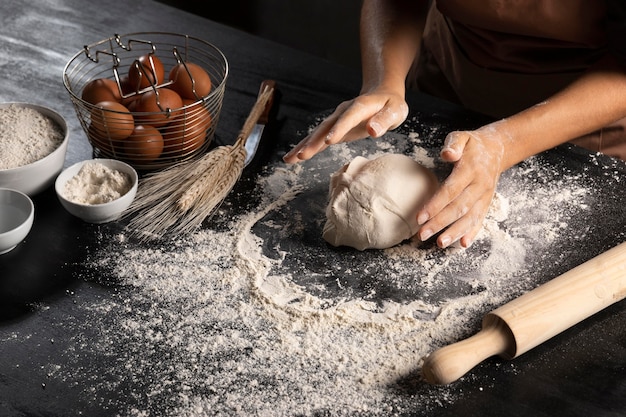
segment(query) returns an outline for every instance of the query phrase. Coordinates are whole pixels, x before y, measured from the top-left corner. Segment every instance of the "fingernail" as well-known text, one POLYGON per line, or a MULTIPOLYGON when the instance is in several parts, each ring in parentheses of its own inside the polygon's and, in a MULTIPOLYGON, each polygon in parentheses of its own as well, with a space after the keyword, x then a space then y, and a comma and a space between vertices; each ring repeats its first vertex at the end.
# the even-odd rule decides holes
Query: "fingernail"
POLYGON ((429 239, 433 234, 432 230, 425 230, 420 233, 420 237, 421 241, 425 241, 429 239))
POLYGON ((418 216, 417 221, 418 225, 422 225, 423 224, 427 221, 428 221, 429 217, 428 213, 422 213, 418 216))
POLYGON ((444 248, 448 246, 451 242, 451 238, 448 236, 443 236, 441 239, 441 246, 444 248))
MULTIPOLYGON (((306 150, 307 146, 308 145, 303 145, 305 146, 300 147, 296 153, 295 154, 299 159, 305 150, 306 150)), ((291 152, 293 153, 295 150, 291 152)))

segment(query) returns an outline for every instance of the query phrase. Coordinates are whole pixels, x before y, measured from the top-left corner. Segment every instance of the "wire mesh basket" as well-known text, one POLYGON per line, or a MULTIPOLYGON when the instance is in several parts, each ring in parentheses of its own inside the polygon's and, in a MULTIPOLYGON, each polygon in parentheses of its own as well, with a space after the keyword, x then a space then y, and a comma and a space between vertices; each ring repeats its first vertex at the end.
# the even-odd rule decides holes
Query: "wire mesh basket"
POLYGON ((141 170, 152 170, 167 167, 186 160, 206 151, 212 141, 220 115, 228 72, 228 63, 223 53, 211 43, 188 35, 160 32, 140 32, 114 36, 86 46, 69 60, 63 71, 64 85, 69 94, 78 118, 96 156, 122 160, 141 170))

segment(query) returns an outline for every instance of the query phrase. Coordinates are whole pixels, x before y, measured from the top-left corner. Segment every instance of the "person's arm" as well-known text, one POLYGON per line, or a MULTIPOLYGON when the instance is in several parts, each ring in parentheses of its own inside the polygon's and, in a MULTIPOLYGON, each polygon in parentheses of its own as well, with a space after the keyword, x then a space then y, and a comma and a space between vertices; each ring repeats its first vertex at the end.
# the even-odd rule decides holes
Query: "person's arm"
POLYGON ((333 144, 361 139, 368 136, 381 137, 387 130, 397 128, 408 116, 408 106, 405 100, 405 85, 407 73, 418 53, 428 4, 427 0, 412 1, 402 0, 364 0, 361 13, 361 47, 363 80, 360 95, 354 99, 342 103, 319 125, 284 157, 285 162, 292 163, 308 159, 333 144))
POLYGON ((406 78, 408 72, 418 54, 425 22, 427 7, 427 1, 405 1, 365 0, 363 3, 360 26, 361 51, 363 80, 362 94, 381 87, 404 95, 406 78))
POLYGON ((567 88, 547 100, 508 118, 490 124, 474 131, 464 132, 452 132, 448 137, 441 152, 442 159, 455 164, 452 172, 435 195, 418 214, 418 222, 421 226, 419 236, 423 241, 444 229, 436 241, 440 247, 446 247, 458 240, 463 248, 469 246, 482 226, 500 175, 503 171, 531 156, 599 129, 626 116, 626 69, 607 59, 590 70, 567 88))

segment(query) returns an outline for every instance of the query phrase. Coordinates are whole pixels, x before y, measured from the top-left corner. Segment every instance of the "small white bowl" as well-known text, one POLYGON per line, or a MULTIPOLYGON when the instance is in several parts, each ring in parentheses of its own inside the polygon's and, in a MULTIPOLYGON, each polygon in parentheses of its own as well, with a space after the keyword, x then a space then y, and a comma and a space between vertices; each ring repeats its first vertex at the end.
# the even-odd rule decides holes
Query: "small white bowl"
POLYGON ((19 191, 5 188, 0 188, 0 254, 4 254, 10 251, 26 238, 32 227, 34 218, 34 205, 31 199, 25 194, 19 191))
POLYGON ((69 213, 89 223, 105 223, 118 219, 125 210, 130 206, 134 199, 137 191, 138 183, 138 175, 135 169, 131 166, 121 161, 113 159, 98 159, 100 158, 78 162, 64 170, 57 178, 55 184, 56 193, 61 204, 69 213), (99 163, 109 168, 123 172, 129 175, 132 183, 132 186, 128 192, 115 200, 106 203, 98 204, 84 204, 71 201, 66 198, 64 190, 67 182, 79 173, 84 164, 98 162, 99 163))
POLYGON ((58 124, 62 131, 64 137, 62 142, 53 152, 41 159, 29 164, 9 169, 0 169, 0 187, 18 190, 30 196, 32 196, 46 189, 51 186, 57 176, 61 171, 65 162, 69 139, 69 132, 67 124, 65 120, 61 115, 49 108, 38 105, 26 103, 0 103, 0 109, 15 105, 33 109, 50 118, 58 124))

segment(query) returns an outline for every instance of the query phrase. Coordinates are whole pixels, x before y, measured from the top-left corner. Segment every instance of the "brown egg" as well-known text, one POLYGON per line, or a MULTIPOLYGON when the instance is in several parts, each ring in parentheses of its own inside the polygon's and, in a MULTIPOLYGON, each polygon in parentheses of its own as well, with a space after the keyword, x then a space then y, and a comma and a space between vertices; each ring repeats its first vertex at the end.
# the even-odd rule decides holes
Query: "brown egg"
POLYGON ((155 127, 147 125, 137 125, 132 133, 124 142, 124 157, 130 161, 138 164, 152 162, 159 158, 163 150, 164 146, 162 135, 155 127))
POLYGON ((211 90, 211 80, 209 74, 200 65, 188 62, 178 64, 171 69, 169 75, 169 80, 174 82, 169 87, 178 93, 181 97, 194 100, 198 100, 208 95, 211 90))
POLYGON ((81 98, 85 101, 91 104, 94 104, 105 101, 111 101, 118 102, 121 100, 121 96, 116 80, 105 78, 99 78, 93 80, 86 84, 82 91, 81 98))
POLYGON ((117 102, 109 101, 104 101, 96 104, 96 108, 91 110, 91 122, 92 126, 105 136, 115 140, 125 139, 133 132, 134 126, 134 119, 132 115, 125 106, 117 102))
POLYGON ((166 127, 162 131, 164 142, 164 155, 173 156, 186 156, 198 150, 205 142, 208 131, 212 123, 212 118, 210 113, 203 103, 198 103, 194 104, 196 100, 183 99, 183 106, 191 106, 186 108, 166 127))
POLYGON ((132 112, 131 104, 136 100, 140 99, 140 94, 131 94, 135 92, 130 85, 130 80, 127 74, 120 77, 120 87, 123 95, 130 95, 126 98, 122 97, 119 101, 125 106, 132 112))
POLYGON ((128 74, 124 74, 126 75, 121 75, 119 78, 120 86, 121 90, 124 95, 134 92, 130 82, 130 78, 128 74))
POLYGON ((144 113, 136 116, 138 124, 145 124, 157 127, 165 126, 177 117, 181 107, 183 106, 181 97, 175 92, 167 88, 161 88, 156 91, 151 90, 143 93, 137 102, 135 103, 133 108, 135 112, 144 113))
POLYGON ((141 56, 132 63, 128 70, 129 84, 131 91, 136 91, 155 85, 155 86, 164 82, 164 68, 161 60, 153 53, 149 53, 141 56))
POLYGON ((133 95, 126 98, 122 98, 121 103, 131 112, 135 112, 140 98, 141 98, 141 94, 135 94, 137 95, 133 95))

